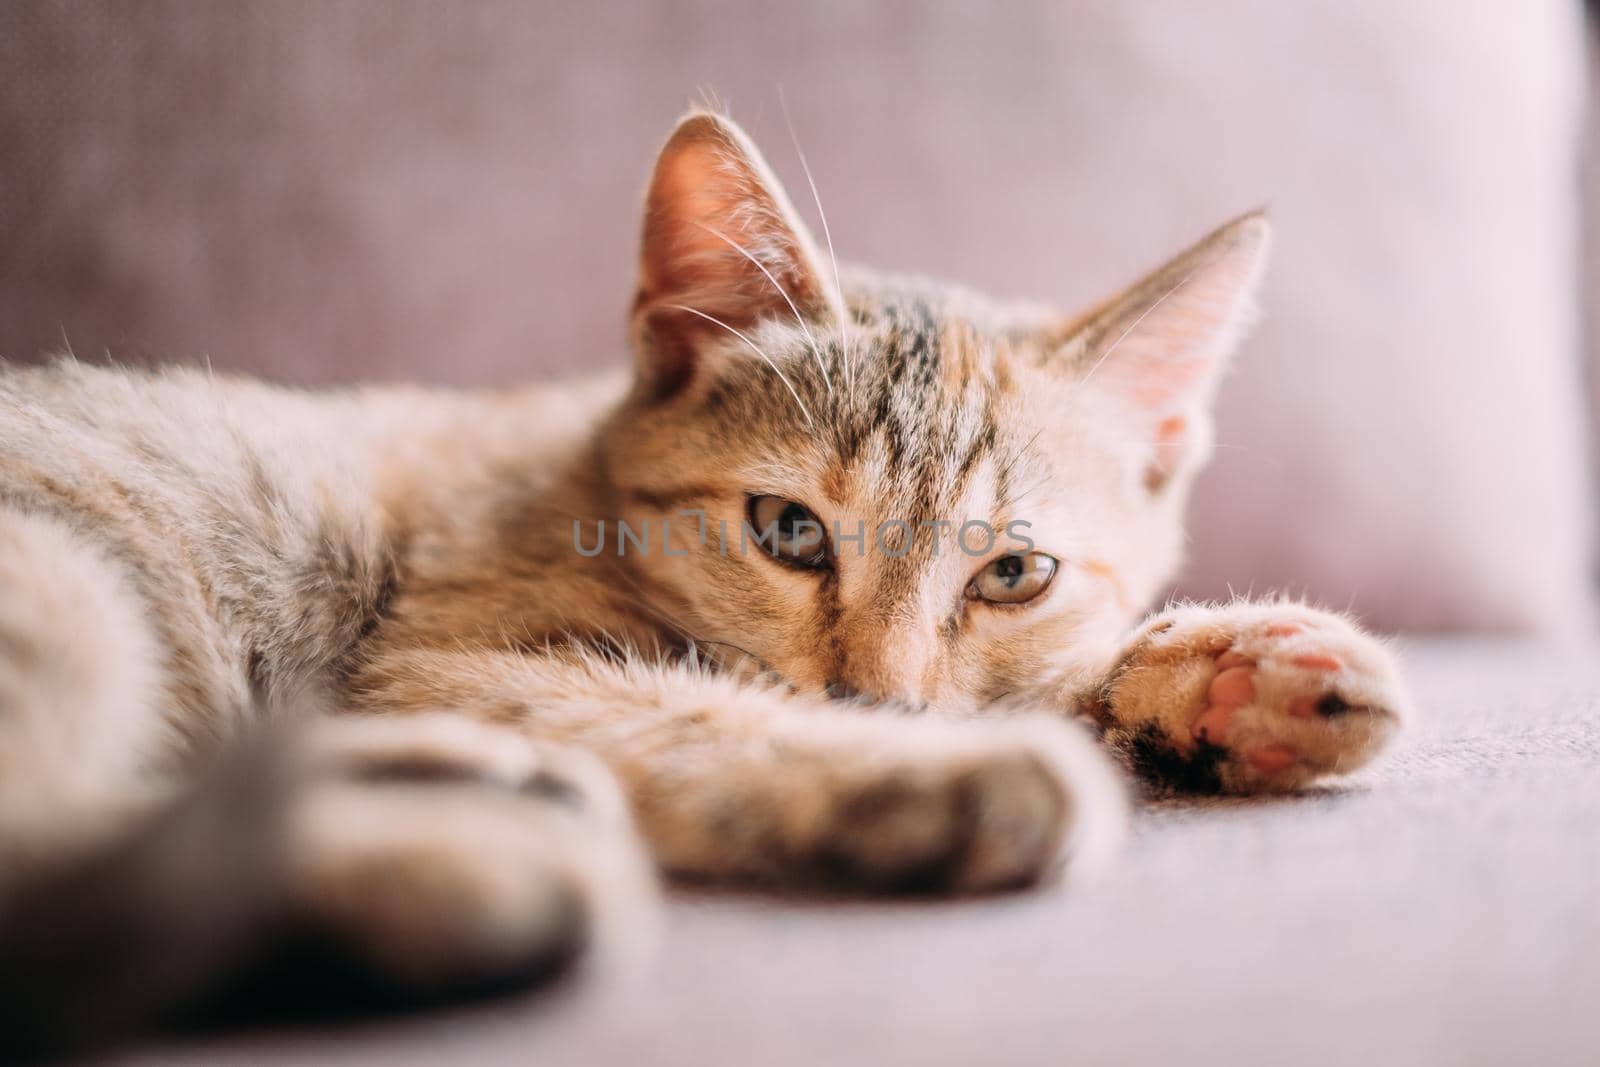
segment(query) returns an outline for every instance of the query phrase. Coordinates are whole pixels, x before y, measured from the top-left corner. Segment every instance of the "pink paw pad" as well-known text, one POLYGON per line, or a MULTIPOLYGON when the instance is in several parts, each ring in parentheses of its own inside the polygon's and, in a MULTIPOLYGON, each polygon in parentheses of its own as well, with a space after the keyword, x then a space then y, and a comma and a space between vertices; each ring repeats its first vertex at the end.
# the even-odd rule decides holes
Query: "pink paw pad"
POLYGON ((1218 672, 1212 680, 1207 691, 1210 705, 1241 706, 1248 703, 1254 698, 1255 688, 1253 679, 1254 669, 1253 665, 1231 667, 1218 672))
POLYGON ((1236 709, 1249 703, 1256 697, 1253 675, 1256 663, 1231 649, 1216 660, 1218 671, 1209 684, 1207 695, 1208 706, 1193 723, 1192 734, 1196 739, 1211 744, 1221 744, 1225 739, 1229 724, 1236 709))
POLYGON ((1300 788, 1324 776, 1348 773, 1365 764, 1388 740, 1401 721, 1403 694, 1392 682, 1393 667, 1377 644, 1337 617, 1287 604, 1273 610, 1240 609, 1237 618, 1203 618, 1190 630, 1177 621, 1174 632, 1153 649, 1149 666, 1169 669, 1165 686, 1153 678, 1135 690, 1146 722, 1157 730, 1183 767, 1228 792, 1276 792, 1300 788))
POLYGON ((1217 658, 1216 662, 1217 670, 1222 671, 1237 667, 1254 667, 1254 661, 1235 650, 1230 649, 1217 658))
POLYGON ((1208 707, 1194 722, 1191 735, 1197 740, 1214 745, 1221 745, 1225 740, 1227 730, 1236 708, 1232 706, 1208 707))
POLYGON ((1248 754, 1247 759, 1256 770, 1264 774, 1278 773, 1294 766, 1298 760, 1298 754, 1286 744, 1268 744, 1255 749, 1248 754))
MULTIPOLYGON (((1238 709, 1250 704, 1256 697, 1255 674, 1258 662, 1230 647, 1215 658, 1216 673, 1208 684, 1205 709, 1192 722, 1191 734, 1198 742, 1215 746, 1225 745, 1230 726, 1238 709)), ((1303 720, 1329 719, 1348 709, 1349 705, 1334 692, 1314 692, 1297 695, 1289 700, 1283 710, 1286 715, 1303 720)), ((1272 744, 1251 751, 1244 758, 1261 773, 1272 774, 1292 766, 1298 760, 1295 752, 1288 745, 1272 744)), ((1303 670, 1330 673, 1342 672, 1346 667, 1339 657, 1327 652, 1304 652, 1290 657, 1290 664, 1303 670)), ((1306 628, 1298 623, 1283 623, 1267 627, 1265 634, 1286 639, 1303 634, 1306 628)))

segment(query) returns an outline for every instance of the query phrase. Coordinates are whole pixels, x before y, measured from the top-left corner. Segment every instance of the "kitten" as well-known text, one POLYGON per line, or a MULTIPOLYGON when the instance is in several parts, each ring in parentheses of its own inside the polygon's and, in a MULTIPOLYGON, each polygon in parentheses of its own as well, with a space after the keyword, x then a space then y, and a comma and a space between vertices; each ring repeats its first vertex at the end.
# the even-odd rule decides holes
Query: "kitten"
POLYGON ((148 991, 136 968, 75 974, 99 930, 43 948, 26 935, 64 901, 107 907, 150 942, 208 923, 207 955, 122 1015, 183 997, 276 945, 309 946, 385 996, 430 997, 553 969, 650 910, 652 870, 688 879, 885 891, 993 892, 1091 864, 1114 841, 1124 805, 1112 759, 1161 787, 1279 792, 1364 765, 1390 738, 1407 709, 1392 660, 1346 619, 1286 601, 1172 607, 1139 621, 1180 559, 1183 503, 1210 446, 1209 401, 1248 318, 1269 235, 1262 215, 1232 221, 1116 297, 1072 320, 920 281, 840 273, 814 242, 753 145, 727 118, 697 110, 683 119, 660 154, 646 200, 632 377, 480 394, 383 387, 312 395, 177 370, 152 375, 66 363, 5 373, 0 403, 0 884, 12 891, 11 960, 45 959, 2 998, 25 1023, 87 982, 148 991))

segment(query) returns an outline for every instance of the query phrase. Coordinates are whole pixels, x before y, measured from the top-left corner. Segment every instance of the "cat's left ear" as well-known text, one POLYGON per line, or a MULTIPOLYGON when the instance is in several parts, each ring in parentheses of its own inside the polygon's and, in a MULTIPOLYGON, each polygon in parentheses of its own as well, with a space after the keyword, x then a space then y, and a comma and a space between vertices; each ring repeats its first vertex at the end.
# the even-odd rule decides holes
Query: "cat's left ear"
POLYGON ((659 155, 646 199, 638 291, 634 312, 634 332, 639 349, 641 385, 654 397, 671 395, 704 371, 708 352, 747 351, 751 343, 738 340, 739 333, 749 337, 763 319, 833 321, 839 316, 835 287, 825 284, 815 243, 755 145, 728 117, 697 109, 681 120, 659 155))
POLYGON ((1256 212, 1230 222, 1071 325, 1056 364, 1066 369, 1086 389, 1096 390, 1121 409, 1150 447, 1144 482, 1153 493, 1204 459, 1210 448, 1210 406, 1218 382, 1236 346, 1254 318, 1256 292, 1263 273, 1271 230, 1264 213, 1256 212))

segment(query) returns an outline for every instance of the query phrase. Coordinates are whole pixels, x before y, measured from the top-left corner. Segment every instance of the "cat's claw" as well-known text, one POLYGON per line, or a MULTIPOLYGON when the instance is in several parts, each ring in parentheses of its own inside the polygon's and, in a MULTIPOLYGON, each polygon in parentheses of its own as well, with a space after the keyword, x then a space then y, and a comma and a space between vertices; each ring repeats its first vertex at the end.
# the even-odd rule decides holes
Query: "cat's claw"
POLYGON ((1110 732, 1123 740, 1137 768, 1152 776, 1182 785, 1242 792, 1293 790, 1323 776, 1348 772, 1366 763, 1386 745, 1409 712, 1389 651, 1340 616, 1290 604, 1243 604, 1220 608, 1188 607, 1173 609, 1150 624, 1126 656, 1109 692, 1110 732))

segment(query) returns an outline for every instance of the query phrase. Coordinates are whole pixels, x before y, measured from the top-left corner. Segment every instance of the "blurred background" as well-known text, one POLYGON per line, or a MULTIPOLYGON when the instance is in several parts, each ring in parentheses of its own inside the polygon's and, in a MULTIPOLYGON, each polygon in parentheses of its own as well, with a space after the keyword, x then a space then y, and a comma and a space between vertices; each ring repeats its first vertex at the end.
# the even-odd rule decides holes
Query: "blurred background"
POLYGON ((806 213, 813 216, 779 99, 813 170, 841 257, 1075 308, 1122 284, 1227 217, 1268 204, 1279 235, 1262 321, 1223 394, 1217 460, 1198 491, 1185 593, 1207 596, 1285 588, 1399 630, 1585 631, 1592 620, 1594 463, 1582 234, 1600 205, 1600 183, 1581 181, 1589 91, 1586 11, 1574 0, 1093 2, 746 4, 332 2, 92 4, 9 0, 0 7, 0 356, 26 362, 71 347, 81 359, 198 363, 302 385, 402 379, 476 385, 535 379, 623 363, 641 192, 655 150, 688 102, 714 97, 754 134, 806 213))

